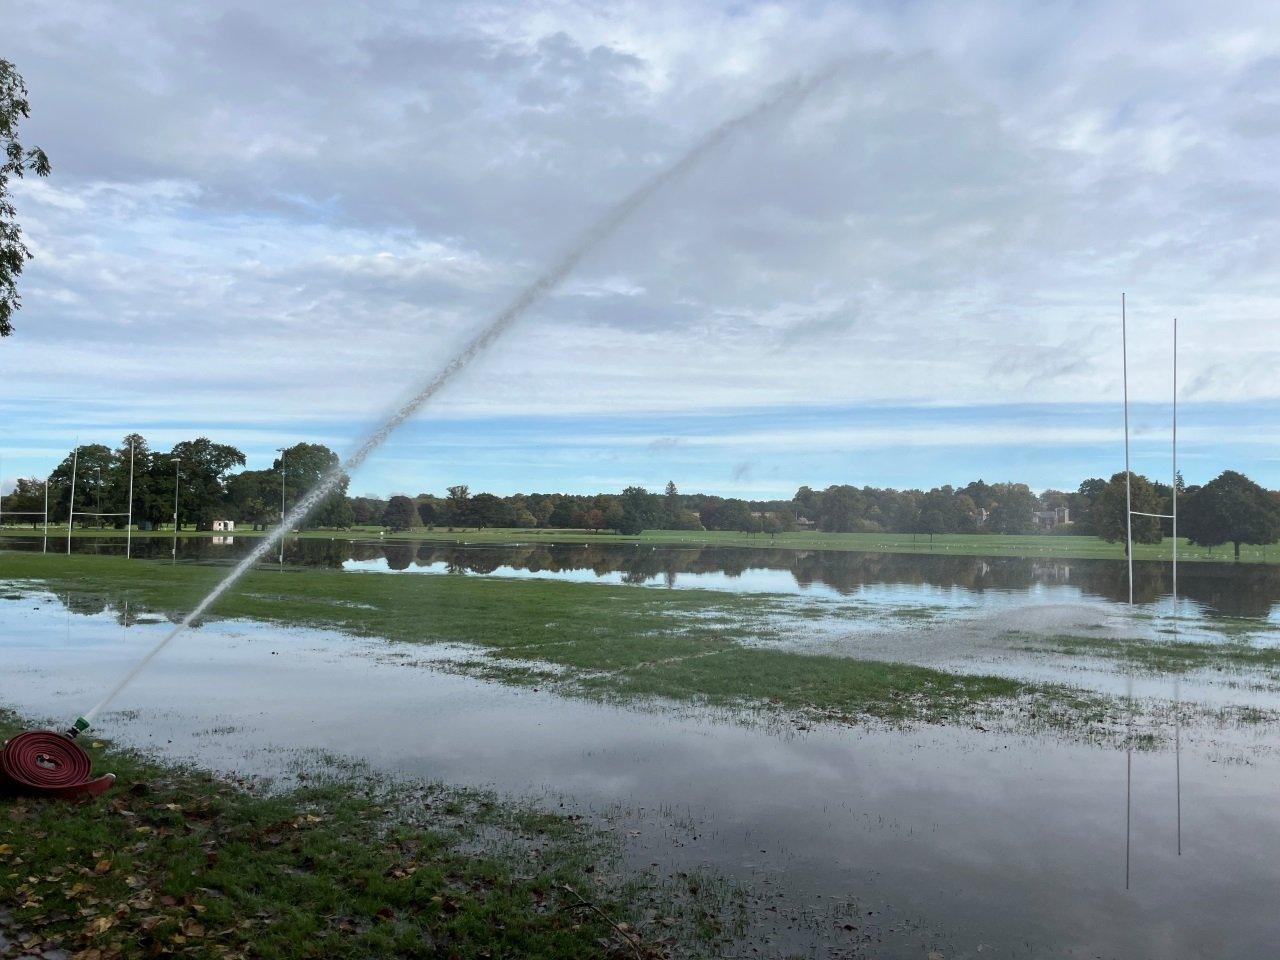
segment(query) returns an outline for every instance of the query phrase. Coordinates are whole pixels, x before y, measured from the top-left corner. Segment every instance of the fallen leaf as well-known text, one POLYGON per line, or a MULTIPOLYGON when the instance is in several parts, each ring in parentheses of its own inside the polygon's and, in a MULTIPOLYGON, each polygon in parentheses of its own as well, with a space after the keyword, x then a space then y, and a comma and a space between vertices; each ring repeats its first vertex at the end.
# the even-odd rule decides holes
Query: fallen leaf
POLYGON ((205 929, 198 921, 189 918, 182 921, 180 928, 183 934, 191 938, 201 938, 205 936, 205 929))
POLYGON ((101 875, 105 874, 111 870, 111 861, 103 859, 97 863, 94 869, 94 873, 101 875))
POLYGON ((99 935, 105 932, 115 925, 116 921, 113 917, 98 917, 90 922, 87 928, 91 934, 99 935))

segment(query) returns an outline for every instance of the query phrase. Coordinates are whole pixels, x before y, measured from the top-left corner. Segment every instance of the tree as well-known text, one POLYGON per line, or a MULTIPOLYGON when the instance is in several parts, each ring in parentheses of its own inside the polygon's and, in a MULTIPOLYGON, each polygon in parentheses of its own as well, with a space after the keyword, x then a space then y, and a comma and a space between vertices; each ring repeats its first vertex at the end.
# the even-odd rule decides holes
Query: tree
POLYGON ((563 497, 556 502, 547 519, 547 526, 554 528, 568 528, 574 526, 575 505, 569 498, 563 497))
POLYGON ((356 497, 351 500, 353 515, 353 523, 359 525, 380 525, 388 504, 386 500, 370 497, 356 497))
MULTIPOLYGON (((819 526, 824 532, 853 532, 863 517, 865 502, 862 492, 854 487, 846 485, 830 486, 820 494, 817 509, 819 526)), ((799 503, 799 497, 809 488, 802 488, 797 497, 799 503)), ((801 515, 805 515, 806 508, 801 504, 801 515)))
POLYGON ((51 170, 48 158, 40 147, 24 148, 18 138, 18 124, 30 115, 26 84, 11 62, 0 58, 0 151, 3 155, 0 164, 0 338, 12 334, 11 315, 21 307, 21 299, 17 289, 17 280, 32 254, 23 242, 15 208, 10 198, 8 185, 10 177, 23 178, 28 171, 47 178, 51 170))
POLYGON ((1077 530, 1084 534, 1098 536, 1097 513, 1103 495, 1107 488, 1107 481, 1101 478, 1089 478, 1080 484, 1076 493, 1069 495, 1068 502, 1071 517, 1077 530))
POLYGON ((723 501, 709 518, 711 522, 707 524, 709 529, 752 533, 761 531, 761 522, 753 514, 748 504, 740 499, 728 499, 723 501))
POLYGON ((467 522, 482 529, 486 527, 507 527, 514 526, 514 512, 508 504, 498 497, 489 493, 481 493, 471 498, 467 510, 467 522))
POLYGON ((661 519, 661 526, 666 529, 680 529, 683 511, 677 487, 674 481, 668 481, 664 491, 661 519))
POLYGON ((30 523, 33 529, 43 523, 45 481, 38 477, 24 478, 18 477, 12 492, 5 495, 3 518, 4 522, 30 523))
POLYGON ((429 494, 421 494, 416 498, 418 512, 423 525, 427 527, 433 527, 438 523, 445 519, 447 508, 445 502, 429 494))
POLYGON ((637 535, 645 529, 653 528, 658 521, 663 511, 663 506, 658 497, 649 493, 644 487, 631 486, 624 489, 619 498, 618 505, 622 515, 619 521, 607 520, 608 526, 628 535, 637 535))
POLYGON ((75 512, 82 526, 92 522, 97 526, 101 518, 86 516, 97 512, 98 496, 104 488, 111 475, 112 455, 110 448, 103 444, 83 444, 70 453, 54 469, 49 476, 50 492, 50 518, 65 519, 69 516, 72 504, 72 474, 75 474, 75 512))
POLYGON ((1225 471, 1189 497, 1180 517, 1180 532, 1184 532, 1190 542, 1198 545, 1213 546, 1229 542, 1233 544, 1235 559, 1239 560, 1241 543, 1260 545, 1273 543, 1280 538, 1280 506, 1271 494, 1242 474, 1234 471, 1225 471))
MULTIPOLYGON (((225 484, 228 473, 234 466, 243 466, 246 458, 241 451, 230 445, 214 443, 207 438, 202 437, 192 441, 184 441, 176 445, 165 460, 179 459, 179 522, 185 521, 194 522, 199 530, 211 529, 213 520, 226 511, 225 484)), ((172 462, 168 466, 172 472, 172 462)))
POLYGON ((382 522, 393 531, 402 531, 421 527, 421 519, 413 500, 409 496, 399 495, 390 497, 382 522))
POLYGON ((932 543, 935 534, 954 532, 959 528, 958 507, 953 490, 949 487, 931 489, 921 500, 919 516, 919 531, 928 534, 932 543))
POLYGON ((469 508, 470 493, 468 485, 455 485, 447 488, 447 516, 449 524, 464 525, 469 522, 468 508, 469 508))
POLYGON ((807 486, 801 486, 793 498, 796 512, 799 517, 818 523, 821 512, 821 495, 807 486))
MULTIPOLYGON (((281 457, 274 461, 272 469, 276 474, 278 493, 281 470, 284 475, 285 498, 288 504, 294 503, 317 485, 324 476, 340 466, 341 461, 337 454, 322 444, 299 443, 284 450, 281 457)), ((355 521, 354 511, 346 496, 349 483, 348 474, 342 472, 338 483, 332 492, 313 508, 303 522, 319 527, 338 528, 349 528, 355 521)))
MULTIPOLYGON (((1113 475, 1094 503, 1090 513, 1090 525, 1093 535, 1109 542, 1126 541, 1126 503, 1134 512, 1154 514, 1161 512, 1162 500, 1154 485, 1144 476, 1132 474, 1130 484, 1131 497, 1126 502, 1125 472, 1121 471, 1113 475)), ((1159 544, 1164 539, 1160 519, 1148 516, 1132 516, 1132 538, 1135 543, 1159 544)))
POLYGON ((1034 515, 1038 502, 1027 485, 1014 483, 1004 484, 993 484, 989 489, 995 498, 995 504, 991 511, 989 522, 990 529, 999 534, 1028 534, 1034 530, 1034 515))
POLYGON ((226 486, 229 511, 237 522, 250 523, 254 529, 264 529, 279 518, 280 489, 278 472, 273 469, 265 470, 243 471, 228 478, 226 486))

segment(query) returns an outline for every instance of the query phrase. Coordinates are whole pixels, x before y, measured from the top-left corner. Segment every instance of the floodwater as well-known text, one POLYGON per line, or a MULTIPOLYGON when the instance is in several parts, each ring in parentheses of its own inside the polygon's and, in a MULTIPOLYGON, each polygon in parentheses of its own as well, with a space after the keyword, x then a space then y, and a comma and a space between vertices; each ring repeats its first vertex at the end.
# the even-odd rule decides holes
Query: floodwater
MULTIPOLYGON (((441 668, 469 651, 354 639, 328 632, 233 621, 204 625, 164 652, 100 725, 111 737, 220 770, 274 775, 314 762, 315 750, 366 760, 380 771, 497 789, 586 814, 620 833, 630 867, 669 873, 697 869, 732 878, 749 890, 750 928, 729 956, 925 958, 933 951, 948 959, 997 957, 1254 958, 1273 955, 1280 880, 1280 758, 1260 746, 1267 730, 1183 727, 1177 766, 1168 729, 1156 730, 1157 749, 1132 753, 1059 739, 946 727, 893 729, 771 723, 736 714, 657 704, 648 709, 602 705, 460 677, 441 668)), ((156 639, 164 624, 132 621, 111 608, 76 614, 49 592, 20 586, 0 591, 0 702, 64 722, 83 710, 156 639)))
MULTIPOLYGON (((557 579, 675 589, 707 589, 733 592, 790 594, 820 600, 860 599, 902 606, 910 604, 956 608, 1014 609, 1033 604, 1121 603, 1127 601, 1127 567, 1122 560, 1071 560, 1053 557, 993 557, 952 555, 941 546, 933 553, 886 553, 727 546, 664 546, 629 543, 481 543, 335 538, 296 538, 286 542, 284 563, 363 572, 557 579)), ((1212 617, 1244 617, 1280 623, 1280 565, 1186 562, 1179 564, 1180 613, 1212 617)), ((251 550, 256 539, 234 535, 226 537, 179 537, 178 560, 229 564, 251 550)), ((1158 611, 1171 592, 1170 566, 1165 562, 1136 563, 1135 600, 1158 611)), ((124 553, 122 537, 73 537, 74 552, 124 553)), ((149 558, 169 558, 173 544, 170 538, 134 538, 133 555, 149 558)), ((41 537, 0 535, 0 549, 40 550, 41 537)), ((65 550, 65 539, 50 539, 50 550, 65 550)))

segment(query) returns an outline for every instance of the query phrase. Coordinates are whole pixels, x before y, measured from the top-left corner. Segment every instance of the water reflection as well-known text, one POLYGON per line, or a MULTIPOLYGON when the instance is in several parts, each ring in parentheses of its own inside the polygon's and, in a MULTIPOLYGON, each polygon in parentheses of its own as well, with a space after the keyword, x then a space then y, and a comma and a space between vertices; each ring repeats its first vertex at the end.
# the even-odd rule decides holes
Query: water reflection
MULTIPOLYGON (((888 593, 895 602, 961 603, 999 592, 1034 601, 1103 599, 1122 603, 1127 597, 1126 565, 1121 561, 853 552, 712 546, 655 546, 619 543, 470 544, 434 541, 333 539, 295 539, 285 544, 284 563, 359 571, 415 572, 424 574, 530 576, 657 587, 877 597, 888 593)), ((1179 594, 1206 614, 1280 620, 1280 565, 1187 562, 1179 566, 1179 594)), ((179 559, 198 562, 230 562, 252 549, 254 538, 185 538, 179 540, 179 559)), ((1136 564, 1135 599, 1142 604, 1160 603, 1171 595, 1171 566, 1160 561, 1136 564)), ((76 552, 122 552, 120 539, 83 537, 72 541, 76 552)), ((135 556, 168 558, 169 540, 140 538, 133 541, 135 556)), ((0 547, 40 550, 40 537, 2 537, 0 547)))
MULTIPOLYGON (((1264 801, 1280 786, 1280 760, 1267 750, 1236 763, 1222 733, 1191 725, 1174 759, 1165 740, 1128 758, 1103 746, 950 727, 917 728, 747 725, 714 711, 636 710, 491 684, 404 659, 424 649, 267 624, 223 621, 177 644, 132 686, 126 712, 104 717, 113 738, 235 774, 283 773, 315 751, 364 759, 376 770, 510 792, 599 819, 621 839, 626 864, 672 877, 700 870, 733 878, 752 894, 746 936, 728 955, 832 957, 1120 957, 1146 960, 1212 957, 1246 960, 1273 955, 1275 894, 1280 884, 1280 806, 1264 801), (1183 858, 1168 841, 1175 814, 1170 760, 1179 761, 1196 827, 1183 858), (1132 887, 1124 891, 1122 795, 1131 796, 1132 887)), ((67 628, 59 601, 41 590, 0 604, 0 662, 23 664, 22 682, 5 687, 5 700, 26 713, 69 717, 153 642, 163 627, 152 623, 121 632, 110 607, 67 628)))

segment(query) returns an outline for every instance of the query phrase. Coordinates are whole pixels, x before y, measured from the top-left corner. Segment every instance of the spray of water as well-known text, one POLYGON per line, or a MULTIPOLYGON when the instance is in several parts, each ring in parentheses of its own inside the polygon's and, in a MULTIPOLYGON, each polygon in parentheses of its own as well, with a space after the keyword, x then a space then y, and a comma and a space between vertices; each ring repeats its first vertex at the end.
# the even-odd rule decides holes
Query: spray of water
POLYGON ((341 463, 326 474, 203 600, 166 634, 101 700, 82 716, 89 723, 174 639, 185 631, 285 536, 286 531, 301 523, 310 511, 337 486, 343 474, 356 470, 398 427, 408 420, 531 308, 562 283, 586 255, 603 242, 659 192, 686 173, 736 132, 766 117, 791 111, 816 89, 831 79, 839 70, 838 63, 812 75, 792 79, 751 110, 721 124, 695 144, 685 155, 636 189, 597 221, 559 260, 527 286, 507 307, 492 318, 452 359, 429 378, 341 463))

